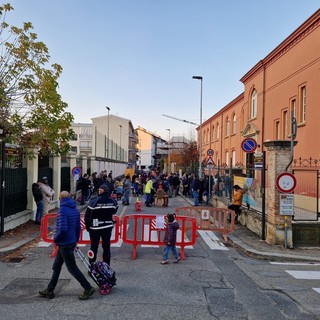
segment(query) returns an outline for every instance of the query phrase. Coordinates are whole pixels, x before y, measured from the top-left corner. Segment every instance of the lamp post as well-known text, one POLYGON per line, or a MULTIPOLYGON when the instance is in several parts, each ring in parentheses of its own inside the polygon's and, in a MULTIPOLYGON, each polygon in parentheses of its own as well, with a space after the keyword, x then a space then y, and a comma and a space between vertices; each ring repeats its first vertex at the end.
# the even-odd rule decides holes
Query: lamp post
POLYGON ((192 79, 201 80, 201 85, 200 102, 200 123, 199 144, 199 178, 202 177, 202 101, 203 83, 203 77, 201 76, 193 76, 192 79))
POLYGON ((109 134, 110 130, 109 123, 109 115, 110 109, 107 105, 106 108, 108 111, 108 122, 107 137, 107 159, 109 159, 109 134))
POLYGON ((171 163, 170 159, 171 161, 170 157, 171 155, 170 140, 170 134, 171 130, 169 129, 165 129, 167 130, 169 134, 168 145, 168 174, 172 173, 171 172, 171 163))
POLYGON ((4 233, 4 223, 5 199, 5 149, 6 145, 5 138, 5 133, 4 129, 0 128, 1 145, 1 151, 2 149, 1 156, 1 187, 0 185, 1 191, 1 224, 0 235, 2 236, 4 233))
POLYGON ((121 162, 121 145, 122 131, 122 125, 119 125, 120 131, 120 149, 119 158, 121 162))

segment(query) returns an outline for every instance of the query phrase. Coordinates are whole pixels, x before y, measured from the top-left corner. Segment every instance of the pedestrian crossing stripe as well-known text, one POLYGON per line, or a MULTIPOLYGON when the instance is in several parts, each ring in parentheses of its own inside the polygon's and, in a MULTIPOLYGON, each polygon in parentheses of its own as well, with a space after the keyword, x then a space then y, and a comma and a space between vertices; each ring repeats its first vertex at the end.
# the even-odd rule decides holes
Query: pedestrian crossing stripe
POLYGON ((313 290, 314 290, 319 293, 320 293, 320 288, 313 288, 313 290))
POLYGON ((211 231, 202 230, 198 230, 198 232, 202 238, 212 251, 213 250, 230 250, 221 242, 220 242, 218 237, 211 231))
POLYGON ((320 280, 320 271, 303 271, 289 270, 285 270, 286 272, 296 279, 311 280, 320 280))
MULTIPOLYGON (((197 230, 198 233, 211 250, 229 250, 219 239, 212 231, 202 230, 197 230)), ((158 230, 151 230, 150 234, 151 238, 151 241, 158 242, 158 230)), ((149 241, 149 225, 144 225, 144 241, 149 241)), ((117 248, 122 247, 123 241, 120 237, 117 243, 111 243, 111 247, 117 248)), ((52 243, 41 241, 38 243, 38 247, 49 247, 52 243)), ((89 234, 85 229, 83 232, 83 240, 90 240, 89 234)), ((182 234, 181 230, 177 230, 177 241, 180 242, 182 238, 182 234)), ((141 245, 141 247, 148 248, 158 248, 160 245, 141 245)), ((111 239, 115 239, 114 230, 113 228, 112 232, 111 239)), ((195 248, 191 245, 185 247, 185 249, 192 249, 195 248)), ((84 244, 77 244, 81 247, 87 246, 84 244)), ((185 235, 185 241, 189 241, 187 237, 185 235)), ((177 245, 177 249, 181 247, 177 245)), ((127 229, 130 228, 128 224, 127 229)))

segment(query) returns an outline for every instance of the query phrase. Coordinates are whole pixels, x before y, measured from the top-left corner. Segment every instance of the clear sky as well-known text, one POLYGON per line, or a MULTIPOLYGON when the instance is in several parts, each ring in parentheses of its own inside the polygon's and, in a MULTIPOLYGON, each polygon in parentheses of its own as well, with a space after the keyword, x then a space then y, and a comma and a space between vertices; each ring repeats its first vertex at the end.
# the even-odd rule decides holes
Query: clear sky
POLYGON ((8 17, 7 22, 20 27, 21 22, 31 21, 38 38, 48 46, 52 63, 59 63, 63 68, 63 73, 59 81, 62 98, 69 106, 67 111, 72 113, 77 123, 92 123, 90 118, 107 115, 106 106, 110 107, 110 113, 131 120, 134 127, 140 126, 167 139, 170 130, 171 135, 183 135, 195 138, 195 126, 162 116, 166 114, 180 119, 200 123, 200 81, 191 79, 194 75, 203 77, 203 99, 202 116, 203 122, 243 92, 243 84, 238 80, 259 61, 266 56, 319 8, 319 0, 123 0, 7 0, 15 9, 8 17))

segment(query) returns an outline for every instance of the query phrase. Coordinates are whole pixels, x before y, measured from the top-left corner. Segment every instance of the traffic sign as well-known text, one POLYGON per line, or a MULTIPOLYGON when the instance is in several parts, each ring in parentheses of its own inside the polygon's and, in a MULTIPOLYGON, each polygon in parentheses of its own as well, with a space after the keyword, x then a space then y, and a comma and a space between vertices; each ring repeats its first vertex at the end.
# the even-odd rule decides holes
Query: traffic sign
POLYGON ((81 167, 74 167, 72 170, 72 174, 73 176, 77 175, 81 175, 82 170, 81 167))
POLYGON ((208 157, 207 164, 208 165, 213 165, 214 163, 212 157, 208 157))
POLYGON ((276 186, 279 191, 283 193, 289 193, 293 192, 296 187, 296 183, 297 184, 295 176, 293 174, 286 172, 279 174, 276 180, 276 186))
POLYGON ((257 142, 252 138, 247 138, 243 140, 241 144, 242 150, 248 153, 252 153, 256 150, 257 146, 257 142))
POLYGON ((213 156, 214 152, 213 149, 208 149, 207 152, 207 154, 209 157, 213 156))

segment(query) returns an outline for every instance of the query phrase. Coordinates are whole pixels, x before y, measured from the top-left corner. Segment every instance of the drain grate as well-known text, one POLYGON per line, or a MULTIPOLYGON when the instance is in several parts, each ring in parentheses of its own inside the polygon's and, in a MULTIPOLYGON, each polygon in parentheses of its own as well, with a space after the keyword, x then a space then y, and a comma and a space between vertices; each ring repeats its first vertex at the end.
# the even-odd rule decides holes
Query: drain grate
POLYGON ((25 257, 10 257, 8 261, 8 262, 13 263, 17 263, 21 262, 24 258, 25 257))

